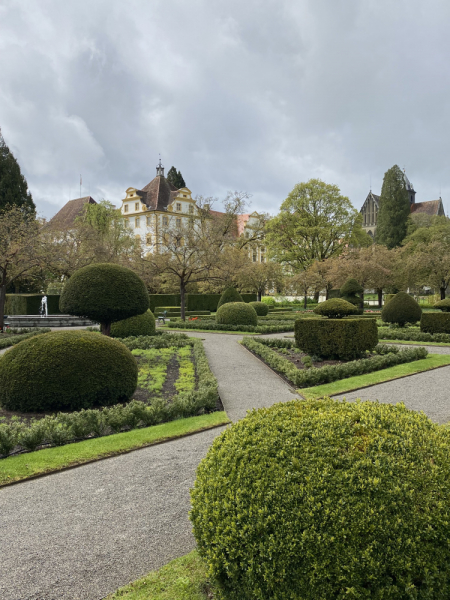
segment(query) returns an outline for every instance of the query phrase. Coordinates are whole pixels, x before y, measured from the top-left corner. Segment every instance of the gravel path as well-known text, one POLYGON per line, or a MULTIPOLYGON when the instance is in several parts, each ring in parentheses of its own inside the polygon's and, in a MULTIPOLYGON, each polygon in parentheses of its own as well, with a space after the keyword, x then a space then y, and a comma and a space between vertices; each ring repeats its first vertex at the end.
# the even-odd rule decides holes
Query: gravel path
MULTIPOLYGON (((189 488, 193 485, 196 467, 214 439, 225 428, 219 428, 191 436, 13 486, 0 489, 0 600, 96 600, 193 549, 195 545, 188 519, 189 501, 189 488)), ((296 396, 286 383, 238 343, 241 336, 209 334, 195 334, 203 339, 211 367, 218 379, 221 398, 229 417, 234 420, 244 417, 248 409, 291 399, 296 396)))

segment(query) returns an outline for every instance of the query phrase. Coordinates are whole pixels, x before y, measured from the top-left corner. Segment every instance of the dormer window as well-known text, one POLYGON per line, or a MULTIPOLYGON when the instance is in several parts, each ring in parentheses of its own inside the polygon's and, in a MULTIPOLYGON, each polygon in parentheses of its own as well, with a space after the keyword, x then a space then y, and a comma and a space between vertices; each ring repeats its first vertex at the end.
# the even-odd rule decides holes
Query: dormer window
POLYGON ((139 203, 137 203, 139 202, 135 203, 135 211, 138 211, 139 209, 139 203))
POLYGON ((183 197, 187 197, 187 195, 185 194, 183 194, 183 197))
POLYGON ((176 205, 176 209, 177 211, 181 211, 182 210, 182 206, 181 203, 177 203, 176 205))

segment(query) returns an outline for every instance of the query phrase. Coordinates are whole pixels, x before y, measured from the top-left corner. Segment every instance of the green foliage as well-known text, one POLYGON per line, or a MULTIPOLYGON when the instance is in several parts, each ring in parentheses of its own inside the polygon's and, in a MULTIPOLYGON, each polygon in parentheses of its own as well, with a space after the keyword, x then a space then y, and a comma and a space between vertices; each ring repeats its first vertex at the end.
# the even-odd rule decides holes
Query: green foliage
POLYGON ((23 209, 27 212, 35 213, 36 209, 25 178, 22 174, 20 167, 16 159, 6 144, 0 131, 0 211, 12 206, 16 206, 23 209))
POLYGON ((385 294, 384 297, 384 305, 385 305, 393 299, 396 294, 385 294))
POLYGON ((254 308, 249 304, 242 302, 228 302, 218 308, 216 315, 216 324, 234 325, 257 326, 257 314, 254 308))
POLYGON ((259 325, 255 326, 249 325, 238 325, 220 324, 210 320, 206 321, 200 320, 199 321, 189 322, 178 322, 174 325, 177 329, 196 330, 219 331, 243 331, 251 333, 263 333, 265 334, 283 332, 293 331, 294 325, 291 321, 283 321, 273 322, 269 325, 259 325))
POLYGON ((186 185, 184 180, 180 171, 177 171, 175 167, 173 165, 169 170, 167 174, 167 180, 178 189, 180 189, 186 187, 186 185))
MULTIPOLYGON (((10 315, 39 315, 39 311, 44 294, 6 294, 5 314, 10 315)), ((60 296, 59 294, 47 294, 48 315, 60 314, 59 304, 60 296)))
POLYGON ((381 319, 385 322, 397 324, 402 327, 407 323, 415 323, 421 319, 422 311, 418 303, 408 294, 404 292, 398 292, 383 308, 381 312, 381 319))
POLYGON ((113 323, 111 327, 111 337, 124 338, 132 336, 150 336, 155 335, 156 330, 155 323, 155 318, 152 312, 148 309, 145 313, 131 317, 127 319, 113 323))
POLYGON ((255 310, 258 316, 265 316, 269 313, 269 309, 268 305, 262 302, 254 301, 256 302, 250 302, 249 305, 253 307, 255 310))
POLYGON ((181 307, 181 298, 180 294, 149 294, 149 307, 151 311, 155 314, 156 309, 163 306, 172 306, 181 307))
POLYGON ((270 306, 274 307, 276 304, 275 298, 274 298, 270 296, 264 296, 266 297, 262 297, 262 302, 270 306))
POLYGON ((217 306, 217 310, 223 305, 227 303, 231 303, 244 302, 243 298, 235 288, 231 287, 226 288, 221 296, 217 306))
POLYGON ((357 310, 355 306, 351 303, 346 300, 339 298, 333 298, 325 301, 319 304, 313 309, 314 313, 330 318, 334 319, 338 319, 342 318, 346 316, 357 314, 357 310))
POLYGON ((360 305, 361 297, 357 295, 364 293, 364 288, 354 279, 348 279, 340 289, 340 294, 342 299, 356 306, 360 305))
POLYGON ((380 205, 377 218, 376 240, 378 244, 386 245, 389 249, 399 246, 407 234, 407 229, 408 219, 410 215, 410 201, 406 186, 405 175, 397 165, 395 165, 386 172, 384 176, 380 199, 380 205))
POLYGON ((422 313, 420 324, 420 330, 423 332, 432 334, 441 333, 450 334, 450 313, 446 312, 439 313, 422 313))
POLYGON ((137 380, 137 367, 135 359, 124 345, 117 341, 98 334, 84 331, 57 331, 36 336, 19 343, 0 358, 0 404, 4 409, 25 412, 39 412, 59 410, 75 410, 97 405, 104 406, 129 400, 136 388, 137 380))
POLYGON ((372 351, 378 343, 378 331, 375 319, 329 319, 325 320, 317 319, 298 319, 295 323, 295 335, 296 345, 307 354, 328 358, 335 358, 349 360, 360 357, 366 351, 372 351))
POLYGON ((192 508, 190 515, 199 552, 209 566, 209 574, 217 584, 221 599, 259 600, 263 598, 316 600, 348 598, 446 600, 450 594, 450 546, 446 543, 450 533, 450 460, 448 454, 450 431, 431 422, 425 415, 396 405, 367 402, 351 403, 325 399, 320 401, 293 401, 254 411, 216 438, 205 459, 200 463, 191 496, 192 508))
POLYGON ((89 318, 98 323, 105 324, 125 319, 146 312, 149 307, 149 299, 147 290, 142 280, 132 270, 113 264, 100 263, 84 267, 75 272, 65 286, 60 299, 60 306, 61 312, 89 318))
POLYGON ((439 333, 434 334, 421 332, 422 331, 407 328, 407 329, 378 328, 379 339, 422 342, 445 343, 450 343, 450 334, 443 333, 439 334, 439 333))
POLYGON ((34 330, 23 333, 19 333, 16 335, 10 335, 0 334, 0 350, 14 345, 26 339, 33 337, 40 334, 49 332, 52 330, 49 328, 35 328, 34 330))
POLYGON ((445 298, 447 299, 441 300, 439 301, 434 304, 434 308, 438 309, 444 312, 450 312, 450 298, 445 298))

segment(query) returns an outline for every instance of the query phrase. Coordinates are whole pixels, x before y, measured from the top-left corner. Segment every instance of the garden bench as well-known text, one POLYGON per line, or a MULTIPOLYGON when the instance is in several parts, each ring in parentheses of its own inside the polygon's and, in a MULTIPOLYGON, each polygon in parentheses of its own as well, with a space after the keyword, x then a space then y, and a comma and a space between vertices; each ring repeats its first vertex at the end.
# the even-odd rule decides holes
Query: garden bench
POLYGON ((159 323, 160 322, 162 321, 165 325, 165 319, 167 316, 167 310, 164 310, 162 314, 159 314, 157 318, 159 323))

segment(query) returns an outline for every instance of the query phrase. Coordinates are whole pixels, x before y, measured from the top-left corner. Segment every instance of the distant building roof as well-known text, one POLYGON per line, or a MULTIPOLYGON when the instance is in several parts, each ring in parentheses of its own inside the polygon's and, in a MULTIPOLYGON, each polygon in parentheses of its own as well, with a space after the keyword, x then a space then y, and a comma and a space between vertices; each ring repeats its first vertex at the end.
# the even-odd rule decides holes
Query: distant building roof
POLYGON ((142 199, 142 201, 149 209, 162 211, 167 210, 168 205, 171 203, 177 194, 178 189, 163 176, 165 175, 158 175, 141 190, 136 190, 136 192, 142 199))
POLYGON ((441 198, 437 200, 435 200, 417 203, 411 205, 411 212, 412 214, 416 213, 425 214, 432 216, 439 215, 445 215, 441 198))
POLYGON ((82 215, 84 208, 86 204, 97 204, 95 200, 90 196, 71 200, 64 205, 56 215, 55 214, 49 222, 49 225, 60 228, 67 228, 73 226, 77 217, 82 215))

